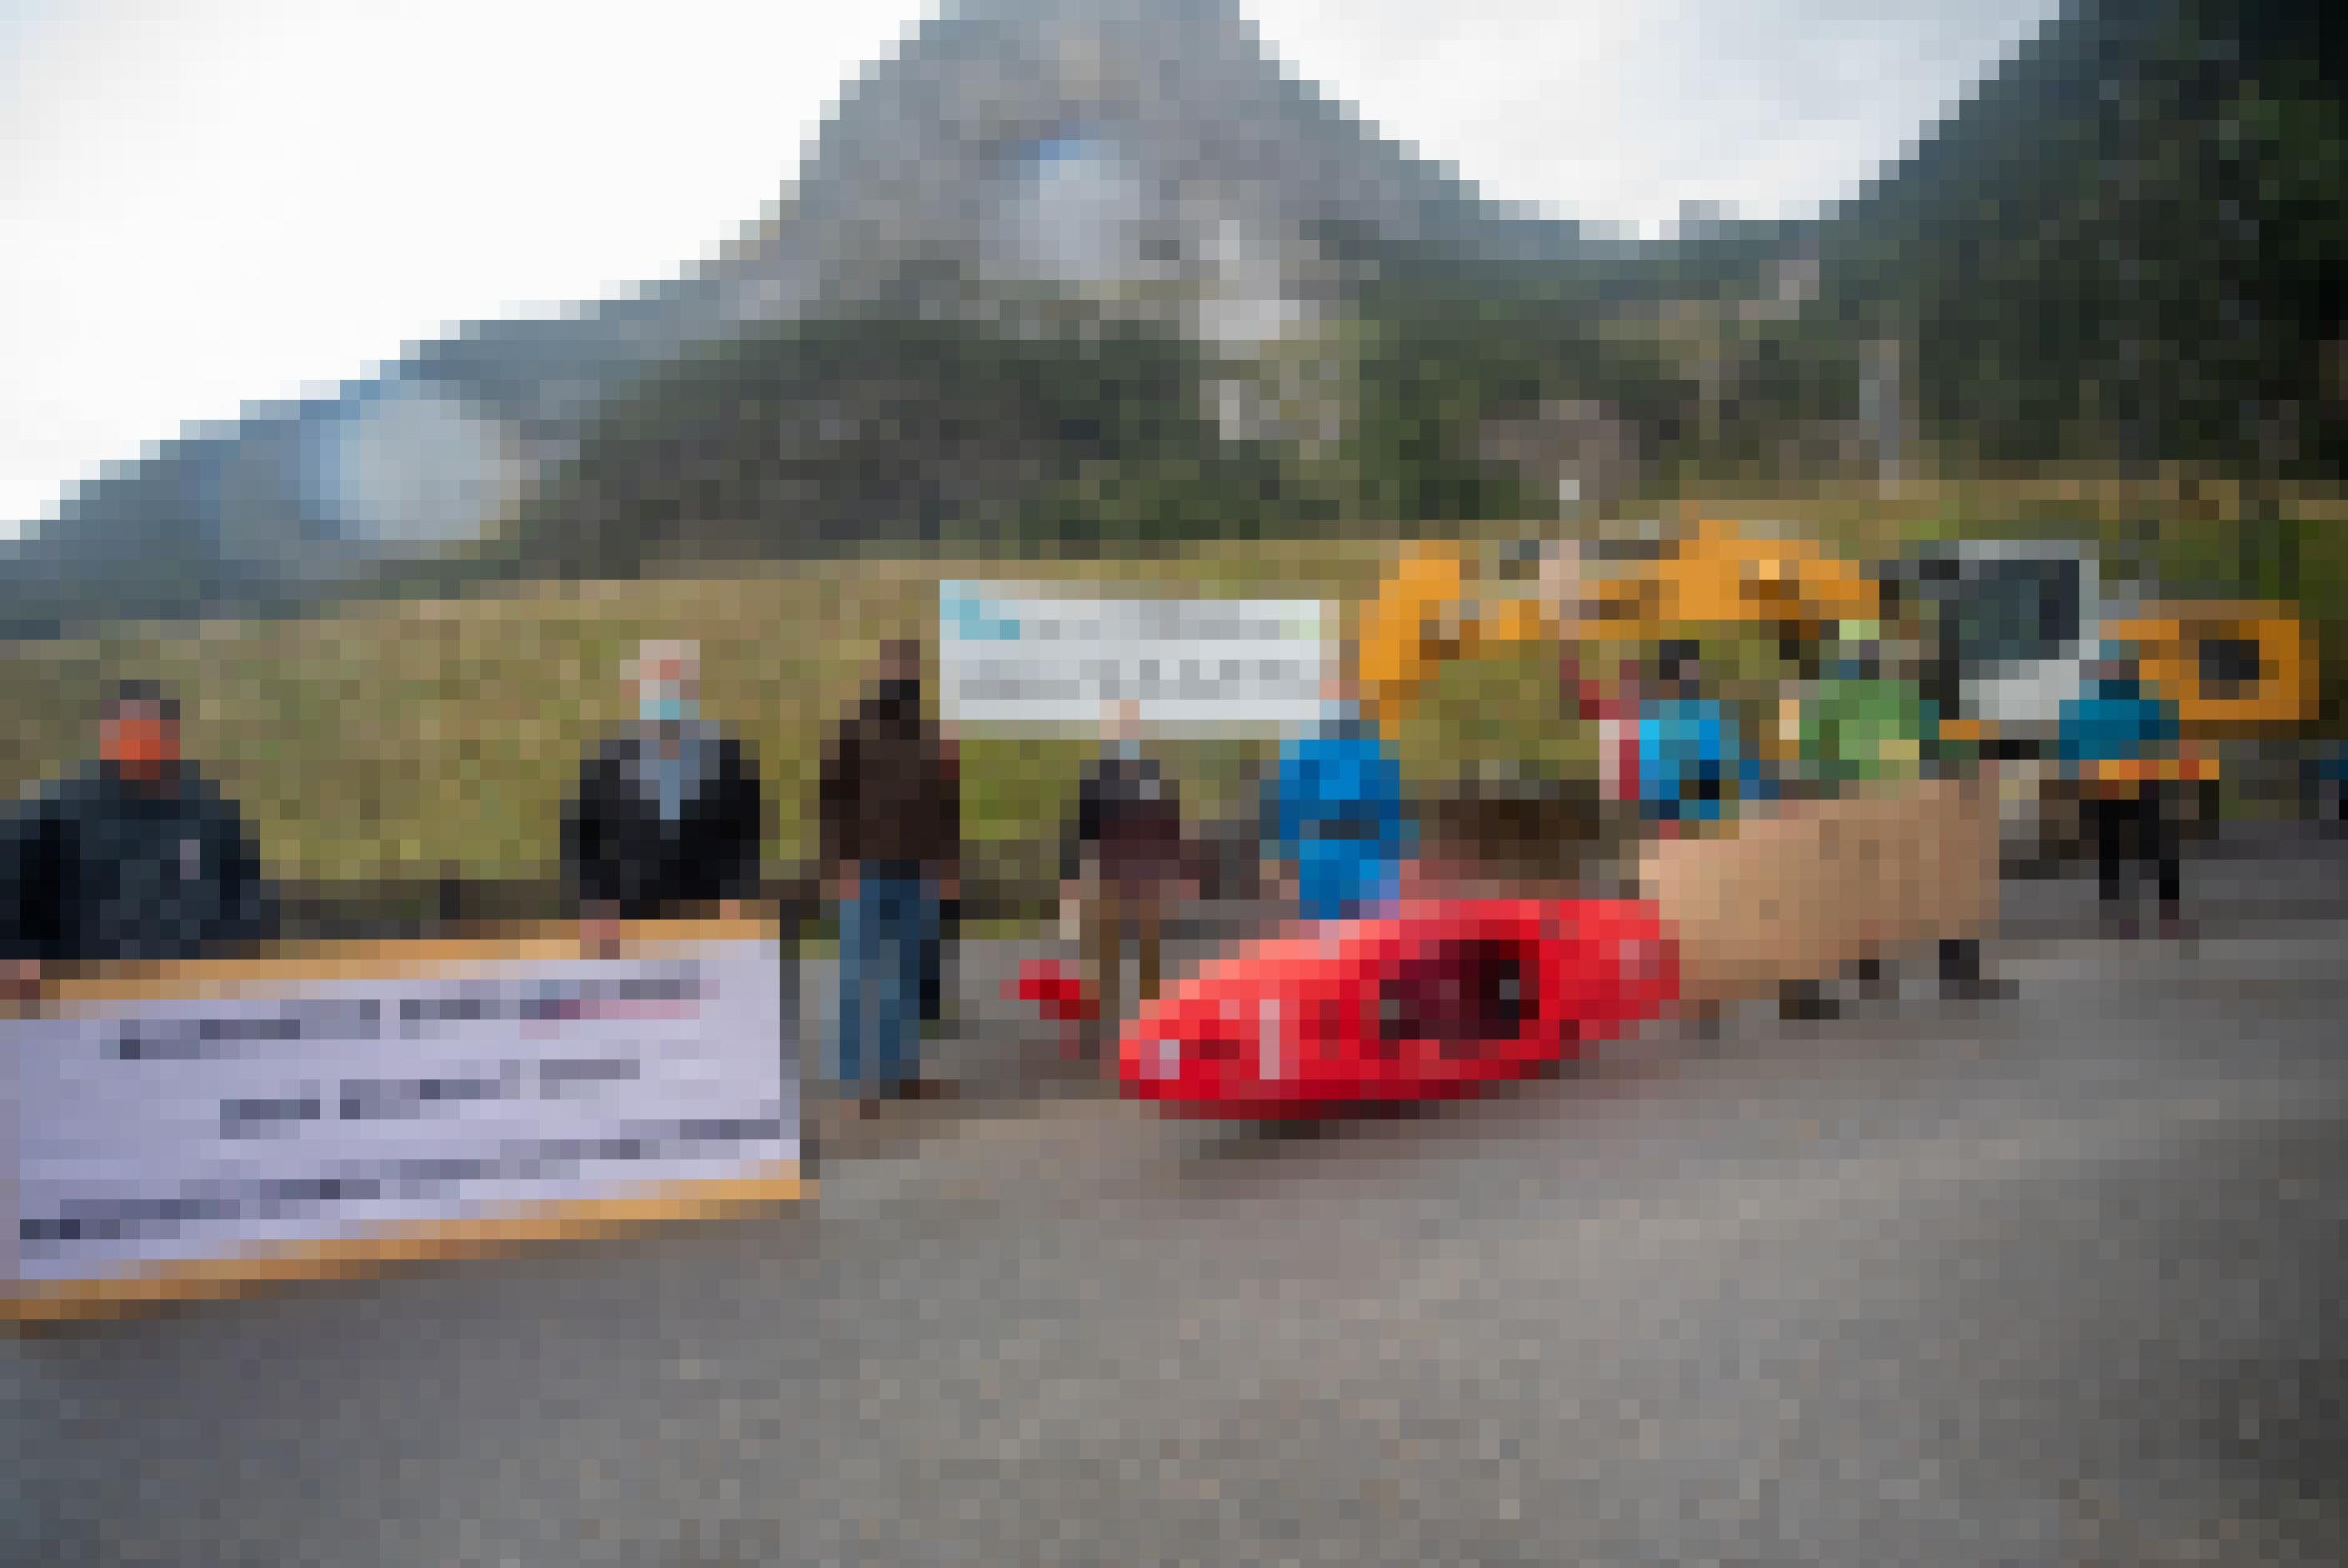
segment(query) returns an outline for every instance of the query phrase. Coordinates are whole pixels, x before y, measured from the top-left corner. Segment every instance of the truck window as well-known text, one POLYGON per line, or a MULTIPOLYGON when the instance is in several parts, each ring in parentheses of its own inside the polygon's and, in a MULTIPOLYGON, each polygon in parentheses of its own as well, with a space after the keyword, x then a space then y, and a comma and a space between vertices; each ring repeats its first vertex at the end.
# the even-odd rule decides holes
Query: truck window
POLYGON ((2080 568, 2075 559, 1982 559, 1970 563, 1956 586, 1952 612, 1956 659, 1968 671, 2025 665, 2061 656, 2081 636, 2080 568))

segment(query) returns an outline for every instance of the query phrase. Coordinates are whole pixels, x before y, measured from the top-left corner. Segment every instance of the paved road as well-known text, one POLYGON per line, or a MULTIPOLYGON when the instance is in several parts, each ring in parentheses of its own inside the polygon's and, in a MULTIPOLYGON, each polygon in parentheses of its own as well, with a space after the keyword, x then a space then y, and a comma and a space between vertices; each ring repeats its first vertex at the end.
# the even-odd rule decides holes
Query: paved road
POLYGON ((1804 1027, 1750 1013, 1709 1043, 1659 1030, 1570 1073, 1443 1111, 1284 1135, 1171 1123, 1097 1099, 922 1112, 885 1125, 800 1213, 507 1263, 450 1266, 0 1349, 0 1557, 26 1563, 695 1563, 786 1562, 2335 1563, 2348 1559, 2348 923, 2250 919, 2300 868, 2244 861, 2242 924, 2209 920, 2196 948, 2036 936, 2005 954, 2017 999, 1968 1007, 1912 999, 1804 1027))

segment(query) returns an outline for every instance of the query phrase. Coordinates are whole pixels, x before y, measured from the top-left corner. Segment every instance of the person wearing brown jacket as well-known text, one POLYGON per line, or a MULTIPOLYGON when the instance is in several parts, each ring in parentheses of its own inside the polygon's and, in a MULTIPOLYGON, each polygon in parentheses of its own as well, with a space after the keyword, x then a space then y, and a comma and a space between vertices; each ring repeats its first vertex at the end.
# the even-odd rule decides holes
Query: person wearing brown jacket
POLYGON ((842 1085, 853 1085, 869 1116, 885 1093, 919 1095, 932 1088, 918 1075, 919 1021, 923 959, 934 941, 941 900, 958 893, 961 839, 959 783, 951 748, 923 707, 921 644, 899 640, 885 647, 874 692, 839 728, 825 757, 819 787, 822 865, 839 911, 840 959, 836 1068, 842 1085))

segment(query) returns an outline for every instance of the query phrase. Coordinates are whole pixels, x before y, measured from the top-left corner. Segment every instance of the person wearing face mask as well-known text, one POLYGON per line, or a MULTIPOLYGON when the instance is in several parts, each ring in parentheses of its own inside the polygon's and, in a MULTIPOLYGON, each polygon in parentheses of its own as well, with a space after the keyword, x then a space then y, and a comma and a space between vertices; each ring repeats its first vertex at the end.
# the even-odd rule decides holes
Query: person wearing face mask
POLYGON ((837 730, 822 762, 818 799, 821 865, 839 910, 840 978, 837 1047, 838 1079, 857 1095, 860 1115, 875 1115, 884 1095, 925 1097, 943 1087, 919 1075, 919 1027, 925 967, 936 953, 940 905, 958 896, 962 809, 958 774, 947 739, 924 710, 920 642, 901 639, 885 645, 873 692, 837 730))
POLYGON ((1156 998, 1160 979, 1162 913, 1169 892, 1184 885, 1184 823, 1178 788, 1139 744, 1139 705, 1128 701, 1106 703, 1102 714, 1103 748, 1080 781, 1076 812, 1065 837, 1062 862, 1063 914, 1082 916, 1097 985, 1097 1021, 1086 1048, 1095 1053, 1123 1016, 1123 967, 1126 948, 1133 948, 1139 971, 1136 999, 1144 1005, 1156 998))
POLYGON ((263 940, 272 933, 274 910, 252 835, 239 808, 180 755, 178 704, 151 683, 128 683, 116 690, 103 712, 98 759, 70 776, 46 784, 23 802, 0 829, 0 961, 18 986, 36 985, 46 965, 122 960, 143 961, 196 957, 227 945, 263 940))
POLYGON ((587 756, 563 822, 563 863, 582 913, 591 924, 673 917, 701 906, 731 910, 757 895, 767 811, 760 779, 747 748, 698 714, 698 650, 689 641, 647 641, 626 669, 637 694, 637 719, 587 756))
POLYGON ((1307 921, 1358 918, 1389 907, 1402 896, 1404 866, 1415 851, 1416 825, 1407 807, 1399 764, 1375 728, 1362 717, 1352 682, 1337 678, 1324 687, 1321 723, 1286 743, 1266 790, 1263 814, 1268 879, 1294 894, 1299 914, 1307 921))

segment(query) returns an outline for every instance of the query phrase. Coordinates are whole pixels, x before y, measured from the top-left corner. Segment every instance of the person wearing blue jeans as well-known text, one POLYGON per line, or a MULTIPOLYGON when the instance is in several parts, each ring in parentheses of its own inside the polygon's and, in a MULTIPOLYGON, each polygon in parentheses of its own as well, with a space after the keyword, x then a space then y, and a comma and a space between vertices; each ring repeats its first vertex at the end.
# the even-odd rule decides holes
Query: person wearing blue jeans
POLYGON ((852 892, 845 889, 840 907, 840 989, 837 1071, 842 1083, 901 1085, 915 1078, 923 972, 937 935, 940 902, 936 886, 918 862, 870 862, 857 867, 852 892))
POLYGON ((840 989, 835 1061, 841 1083, 857 1093, 863 1114, 873 1115, 885 1094, 923 1095, 936 1088, 918 1074, 924 971, 938 948, 940 905, 958 893, 960 835, 959 782, 950 746, 922 709, 921 645, 904 641, 888 645, 874 694, 839 729, 824 759, 819 786, 820 856, 839 910, 840 989))

